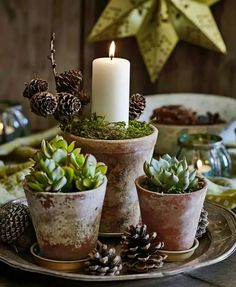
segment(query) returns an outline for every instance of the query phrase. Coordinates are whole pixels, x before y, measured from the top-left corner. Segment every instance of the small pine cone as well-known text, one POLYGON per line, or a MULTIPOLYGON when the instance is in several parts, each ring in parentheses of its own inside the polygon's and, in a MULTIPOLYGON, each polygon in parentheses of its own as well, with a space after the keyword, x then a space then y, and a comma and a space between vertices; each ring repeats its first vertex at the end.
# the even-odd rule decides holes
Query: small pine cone
POLYGON ((95 275, 110 276, 114 276, 119 275, 121 270, 122 270, 122 266, 121 257, 118 255, 116 255, 116 251, 114 248, 108 249, 107 245, 103 244, 100 244, 99 247, 89 254, 89 259, 86 263, 87 267, 88 266, 87 270, 90 274, 95 275))
POLYGON ((122 252, 121 256, 124 264, 128 271, 137 272, 147 272, 155 270, 163 266, 163 261, 167 256, 162 253, 157 252, 164 247, 164 243, 156 241, 157 234, 155 232, 148 234, 146 225, 137 225, 136 227, 132 226, 129 227, 127 232, 124 233, 121 244, 123 245, 122 252))
POLYGON ((28 207, 24 204, 10 203, 1 208, 0 223, 0 241, 8 244, 13 245, 17 248, 24 250, 28 249, 32 245, 35 240, 35 235, 28 207))
POLYGON ((49 86, 47 81, 40 79, 32 79, 30 82, 25 84, 26 85, 24 90, 23 92, 23 96, 27 98, 31 99, 36 93, 43 92, 47 91, 49 86))
POLYGON ((199 221, 196 234, 196 238, 198 238, 202 237, 205 232, 206 234, 206 230, 209 223, 208 218, 208 213, 203 207, 201 212, 199 221))
POLYGON ((146 100, 144 96, 139 94, 134 94, 130 97, 129 104, 129 117, 131 120, 138 119, 142 114, 145 109, 146 105, 146 100))
POLYGON ((79 99, 75 96, 72 95, 68 93, 59 93, 58 96, 58 103, 57 110, 56 112, 62 115, 70 116, 76 113, 78 113, 81 108, 81 103, 79 99))
POLYGON ((82 73, 78 70, 71 70, 67 71, 63 72, 65 73, 61 73, 55 77, 56 83, 56 89, 58 93, 68 93, 74 95, 78 95, 80 88, 80 87, 82 80, 82 73))
POLYGON ((31 111, 37 115, 45 117, 52 114, 56 111, 58 103, 57 97, 52 94, 48 92, 42 92, 35 94, 30 100, 31 111))

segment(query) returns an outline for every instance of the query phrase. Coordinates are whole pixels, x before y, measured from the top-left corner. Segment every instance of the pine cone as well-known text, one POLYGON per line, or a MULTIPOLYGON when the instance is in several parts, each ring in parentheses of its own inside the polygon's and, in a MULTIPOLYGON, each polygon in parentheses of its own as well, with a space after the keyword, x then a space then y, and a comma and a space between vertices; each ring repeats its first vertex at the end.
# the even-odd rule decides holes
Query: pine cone
POLYGON ((70 71, 65 71, 65 72, 55 76, 56 84, 56 89, 58 93, 68 93, 74 95, 78 95, 78 94, 80 90, 80 85, 82 81, 82 73, 78 70, 68 70, 70 71))
POLYGON ((81 108, 81 103, 79 99, 75 96, 67 93, 59 93, 58 96, 58 104, 56 112, 54 114, 55 119, 65 126, 67 124, 72 121, 71 120, 74 114, 79 113, 79 112, 81 108))
POLYGON ((27 206, 23 204, 10 203, 1 208, 0 227, 0 241, 8 244, 13 245, 17 248, 24 250, 28 249, 32 245, 35 240, 35 235, 31 219, 29 210, 27 206))
POLYGON ((196 238, 198 238, 202 237, 205 232, 206 234, 206 230, 209 223, 208 218, 208 213, 203 207, 201 212, 199 221, 197 230, 196 234, 196 238))
POLYGON ((56 111, 58 103, 57 97, 56 97, 52 94, 48 92, 41 92, 36 94, 30 99, 30 101, 31 111, 37 115, 45 117, 52 114, 56 111))
POLYGON ((116 255, 116 251, 114 248, 108 249, 107 245, 103 244, 101 244, 100 246, 91 253, 89 255, 89 259, 86 263, 88 267, 87 270, 90 274, 94 275, 98 275, 107 276, 105 275, 112 276, 119 275, 122 268, 121 257, 118 255, 116 255))
POLYGON ((25 84, 26 85, 24 90, 23 92, 23 96, 27 98, 31 99, 36 93, 43 92, 47 91, 49 86, 47 81, 40 79, 32 79, 30 82, 25 84))
POLYGON ((144 96, 139 94, 134 94, 130 97, 129 104, 129 117, 131 120, 138 119, 142 114, 146 106, 146 100, 144 96))
POLYGON ((164 243, 156 241, 157 234, 154 232, 150 234, 147 233, 147 225, 137 225, 136 227, 132 226, 129 227, 127 232, 124 233, 121 244, 123 245, 122 258, 124 264, 127 268, 128 271, 139 272, 147 272, 155 270, 163 266, 163 261, 167 256, 158 252, 158 250, 164 248, 164 243))

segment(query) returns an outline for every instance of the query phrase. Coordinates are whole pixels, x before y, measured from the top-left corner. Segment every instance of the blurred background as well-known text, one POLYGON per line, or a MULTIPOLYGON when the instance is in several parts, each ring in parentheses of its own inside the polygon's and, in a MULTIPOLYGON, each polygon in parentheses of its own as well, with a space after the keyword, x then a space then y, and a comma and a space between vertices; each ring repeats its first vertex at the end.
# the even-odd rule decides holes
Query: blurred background
MULTIPOLYGON (((24 109, 31 121, 32 129, 44 129, 54 124, 51 118, 46 119, 38 117, 31 113, 28 102, 22 95, 24 83, 30 81, 35 76, 49 80, 51 92, 55 90, 50 62, 47 57, 50 53, 50 36, 53 30, 56 34, 56 55, 57 67, 59 72, 75 68, 80 68, 84 76, 84 89, 91 93, 91 65, 94 58, 108 56, 110 41, 105 41, 93 43, 88 43, 88 36, 109 0, 0 0, 0 99, 14 99, 23 103, 24 109)), ((180 41, 161 72, 160 77, 153 85, 150 81, 143 60, 136 43, 136 39, 132 37, 116 41, 117 49, 116 55, 131 60, 131 93, 138 92, 145 95, 150 94, 177 92, 188 92, 214 94, 236 98, 236 0, 223 0, 210 7, 227 47, 227 54, 225 55, 180 41)))

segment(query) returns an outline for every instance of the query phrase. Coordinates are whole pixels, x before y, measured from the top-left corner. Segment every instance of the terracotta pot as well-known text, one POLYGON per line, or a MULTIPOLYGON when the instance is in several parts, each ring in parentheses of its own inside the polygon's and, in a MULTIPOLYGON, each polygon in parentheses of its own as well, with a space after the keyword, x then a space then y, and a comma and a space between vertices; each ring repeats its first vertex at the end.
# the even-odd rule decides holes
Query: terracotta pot
POLYGON ((100 161, 104 162, 108 167, 108 184, 102 214, 100 229, 100 233, 122 233, 130 225, 136 225, 140 220, 140 211, 137 193, 134 183, 135 178, 143 173, 143 164, 145 160, 150 160, 153 154, 154 146, 157 140, 158 130, 153 126, 153 132, 151 135, 140 138, 125 140, 103 140, 89 139, 75 136, 70 134, 65 136, 68 141, 76 141, 76 145, 82 148, 82 153, 91 153, 100 161))
POLYGON ((96 189, 80 192, 66 193, 34 192, 28 189, 26 184, 25 187, 25 192, 29 208, 36 234, 40 250, 40 255, 47 258, 57 260, 76 260, 86 258, 89 252, 93 250, 96 244, 97 240, 101 215, 107 182, 106 177, 102 185, 96 189))
POLYGON ((178 194, 163 194, 150 191, 142 187, 141 185, 145 178, 145 176, 141 176, 136 179, 135 182, 138 193, 143 223, 147 225, 149 230, 157 232, 158 238, 165 243, 164 250, 178 251, 190 249, 193 245, 196 232, 201 211, 207 190, 207 184, 204 179, 204 187, 201 189, 190 193, 178 194))

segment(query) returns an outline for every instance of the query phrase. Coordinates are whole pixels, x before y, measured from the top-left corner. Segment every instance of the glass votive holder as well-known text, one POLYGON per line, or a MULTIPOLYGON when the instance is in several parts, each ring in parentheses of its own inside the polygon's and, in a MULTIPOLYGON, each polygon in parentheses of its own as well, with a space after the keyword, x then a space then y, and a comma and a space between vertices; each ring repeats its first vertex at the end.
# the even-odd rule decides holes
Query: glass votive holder
POLYGON ((181 134, 178 139, 178 144, 180 147, 176 157, 181 159, 185 157, 189 165, 198 170, 198 172, 206 176, 218 176, 229 177, 231 172, 231 160, 229 155, 224 145, 221 137, 217 135, 209 134, 181 134))
POLYGON ((0 100, 0 144, 6 142, 8 142, 16 138, 28 135, 30 132, 30 127, 28 118, 23 113, 21 104, 15 101, 7 100, 0 100))

